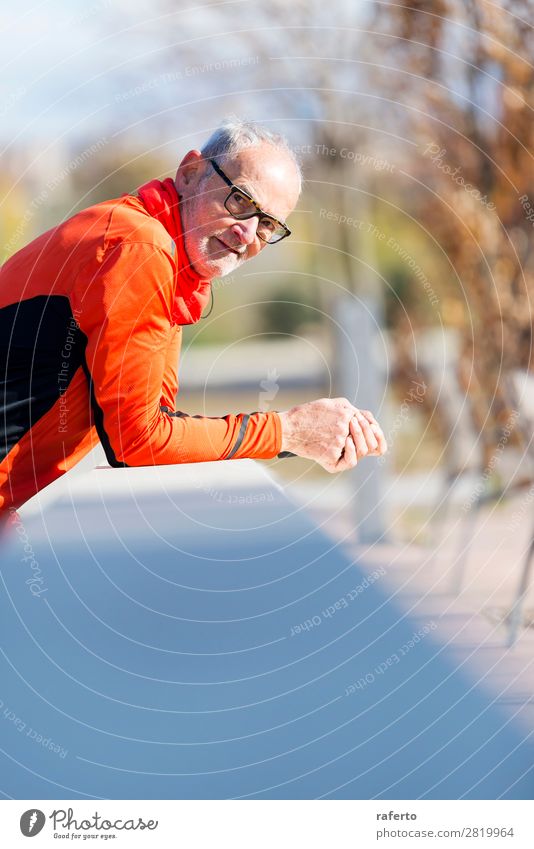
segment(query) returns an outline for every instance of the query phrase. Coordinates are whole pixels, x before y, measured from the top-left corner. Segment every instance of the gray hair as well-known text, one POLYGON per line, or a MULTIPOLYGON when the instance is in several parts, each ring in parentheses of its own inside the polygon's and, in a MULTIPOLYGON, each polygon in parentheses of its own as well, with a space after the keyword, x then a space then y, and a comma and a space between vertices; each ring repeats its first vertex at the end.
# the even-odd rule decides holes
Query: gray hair
POLYGON ((202 147, 201 152, 204 158, 213 158, 220 164, 235 156, 244 149, 266 143, 271 145, 286 155, 293 162, 297 174, 300 194, 303 179, 301 165, 299 159, 284 136, 269 130, 262 125, 252 121, 247 121, 233 116, 224 120, 221 126, 215 130, 202 147))

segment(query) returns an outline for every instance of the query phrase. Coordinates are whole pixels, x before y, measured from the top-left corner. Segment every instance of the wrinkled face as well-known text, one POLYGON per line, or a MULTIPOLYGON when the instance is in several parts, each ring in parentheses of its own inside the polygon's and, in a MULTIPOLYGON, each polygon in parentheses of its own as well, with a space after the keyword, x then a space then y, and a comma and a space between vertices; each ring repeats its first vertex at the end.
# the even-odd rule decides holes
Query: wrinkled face
MULTIPOLYGON (((185 247, 192 266, 201 277, 208 279, 225 276, 259 253, 268 244, 257 237, 258 217, 242 220, 234 219, 223 205, 230 189, 208 161, 204 160, 199 151, 193 150, 184 157, 176 175, 176 186, 181 199, 181 210, 185 247)), ((267 143, 242 150, 234 159, 218 163, 231 181, 254 198, 263 211, 284 222, 297 203, 299 190, 297 173, 293 161, 286 155, 267 143)))

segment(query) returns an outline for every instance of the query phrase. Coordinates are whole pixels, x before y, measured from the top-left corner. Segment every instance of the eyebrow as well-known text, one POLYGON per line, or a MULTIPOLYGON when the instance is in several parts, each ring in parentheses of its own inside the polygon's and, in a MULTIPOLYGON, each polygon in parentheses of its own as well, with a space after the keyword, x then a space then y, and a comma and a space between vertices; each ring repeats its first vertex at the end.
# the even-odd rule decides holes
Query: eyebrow
MULTIPOLYGON (((262 207, 256 199, 255 192, 246 184, 242 183, 240 184, 234 183, 237 187, 242 190, 247 194, 254 200, 258 207, 262 207)), ((266 213, 264 214, 270 215, 270 213, 266 213)), ((274 215, 270 217, 275 217, 274 215)))
POLYGON ((260 208, 264 215, 270 218, 279 223, 284 224, 285 222, 274 214, 264 211, 259 203, 256 199, 254 192, 247 187, 242 183, 240 184, 234 183, 235 186, 243 191, 252 198, 258 207, 260 208))
POLYGON ((255 199, 254 197, 254 193, 248 185, 248 184, 241 183, 241 184, 234 183, 236 186, 244 191, 248 194, 255 199))

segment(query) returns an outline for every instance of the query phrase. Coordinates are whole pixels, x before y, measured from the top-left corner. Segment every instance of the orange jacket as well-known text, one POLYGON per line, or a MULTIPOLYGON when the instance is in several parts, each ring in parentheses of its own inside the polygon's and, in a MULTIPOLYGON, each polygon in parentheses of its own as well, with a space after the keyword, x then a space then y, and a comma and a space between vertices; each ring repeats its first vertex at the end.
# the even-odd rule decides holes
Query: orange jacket
POLYGON ((197 322, 210 296, 210 281, 200 279, 190 266, 184 249, 178 198, 172 179, 150 181, 136 192, 90 207, 43 234, 10 258, 0 269, 0 389, 2 396, 0 427, 0 513, 23 502, 77 463, 100 438, 111 466, 169 464, 248 457, 269 458, 276 456, 281 446, 281 422, 276 412, 229 415, 219 418, 190 416, 174 411, 182 325, 197 322))

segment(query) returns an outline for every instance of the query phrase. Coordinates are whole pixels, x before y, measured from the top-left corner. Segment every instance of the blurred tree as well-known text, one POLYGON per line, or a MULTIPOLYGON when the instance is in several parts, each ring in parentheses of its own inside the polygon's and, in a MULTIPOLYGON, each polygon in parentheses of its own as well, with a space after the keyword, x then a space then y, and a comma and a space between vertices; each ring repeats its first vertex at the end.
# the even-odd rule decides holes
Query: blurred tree
POLYGON ((260 324, 262 331, 274 334, 292 335, 304 332, 309 325, 317 325, 321 319, 321 313, 317 308, 313 308, 309 291, 300 295, 298 288, 286 286, 275 291, 269 300, 260 306, 260 324))
MULTIPOLYGON (((415 189, 407 195, 403 209, 425 224, 451 263, 456 282, 454 317, 463 334, 458 377, 468 397, 476 430, 484 442, 484 461, 488 462, 500 440, 503 427, 518 404, 509 377, 516 368, 528 370, 532 367, 532 316, 530 300, 534 292, 534 262, 533 239, 534 214, 533 121, 534 69, 531 62, 534 46, 533 11, 532 1, 491 3, 481 0, 433 0, 425 3, 409 0, 403 4, 376 3, 373 24, 374 34, 368 48, 376 54, 387 51, 387 66, 375 68, 377 88, 388 90, 411 140, 417 144, 410 175, 415 189)), ((400 360, 407 374, 411 369, 407 350, 400 360)))

